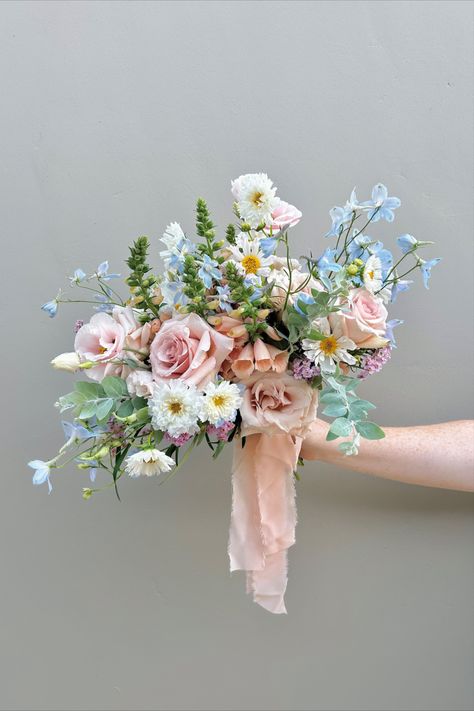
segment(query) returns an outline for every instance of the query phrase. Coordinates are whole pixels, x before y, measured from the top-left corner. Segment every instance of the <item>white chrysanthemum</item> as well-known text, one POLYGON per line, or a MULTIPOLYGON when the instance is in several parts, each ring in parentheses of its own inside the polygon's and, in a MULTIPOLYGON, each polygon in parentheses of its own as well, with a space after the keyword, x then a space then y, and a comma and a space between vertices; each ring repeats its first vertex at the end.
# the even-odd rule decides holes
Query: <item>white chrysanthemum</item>
POLYGON ((265 173, 257 173, 243 175, 231 182, 232 193, 238 204, 239 213, 242 219, 254 227, 263 222, 270 225, 272 221, 272 211, 276 208, 280 201, 276 196, 276 188, 265 173))
POLYGON ((241 274, 252 279, 256 277, 269 277, 272 263, 274 261, 274 257, 265 257, 259 246, 259 240, 250 238, 246 233, 240 233, 236 240, 236 244, 229 247, 232 255, 232 259, 236 264, 241 274))
POLYGON ((219 383, 209 383, 204 390, 205 396, 203 402, 203 418, 214 425, 222 421, 234 421, 239 407, 242 401, 239 389, 236 384, 224 380, 219 383))
POLYGON ((342 362, 351 365, 356 363, 355 359, 348 351, 356 349, 356 344, 350 339, 342 335, 337 335, 331 332, 328 320, 326 318, 322 318, 313 323, 313 327, 326 337, 319 339, 303 339, 302 344, 306 357, 320 367, 323 372, 330 373, 334 373, 336 369, 336 363, 342 362))
POLYGON ((159 383, 154 386, 153 395, 149 402, 149 408, 152 419, 152 424, 155 429, 167 432, 172 436, 178 436, 184 433, 193 434, 199 430, 198 423, 202 408, 202 395, 194 386, 190 386, 179 380, 171 380, 165 383, 159 383))
POLYGON ((177 253, 177 248, 180 241, 185 239, 185 235, 179 223, 173 222, 168 225, 160 241, 166 246, 166 250, 161 250, 160 255, 168 268, 171 257, 177 253))
POLYGON ((129 476, 135 478, 142 475, 147 476, 159 475, 164 472, 169 472, 175 463, 173 459, 158 449, 146 449, 138 452, 128 457, 125 462, 125 469, 129 476))
POLYGON ((363 277, 364 286, 369 292, 373 294, 380 290, 383 284, 382 273, 382 265, 380 259, 374 254, 368 258, 364 268, 363 277))

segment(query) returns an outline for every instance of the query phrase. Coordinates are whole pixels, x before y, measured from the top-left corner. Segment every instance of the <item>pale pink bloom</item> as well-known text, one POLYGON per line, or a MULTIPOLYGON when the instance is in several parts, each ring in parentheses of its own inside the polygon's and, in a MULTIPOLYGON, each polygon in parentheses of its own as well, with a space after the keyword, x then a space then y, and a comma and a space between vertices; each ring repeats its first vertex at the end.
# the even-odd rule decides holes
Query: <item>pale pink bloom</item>
POLYGON ((266 228, 269 231, 271 227, 273 232, 276 232, 285 227, 291 227, 295 225, 300 221, 302 214, 296 207, 282 200, 280 200, 278 204, 271 213, 272 221, 266 228))
POLYGON ((135 369, 130 372, 126 379, 126 382, 129 394, 133 396, 143 397, 148 399, 153 393, 153 377, 151 372, 143 369, 135 369))
POLYGON ((235 345, 232 339, 218 332, 196 314, 191 313, 181 319, 171 319, 164 323, 152 342, 150 348, 150 359, 154 380, 158 382, 164 380, 179 379, 190 385, 202 388, 215 377, 220 367, 235 345))
POLYGON ((81 327, 76 335, 74 347, 82 362, 89 361, 98 365, 86 370, 87 375, 94 380, 101 381, 106 374, 114 374, 115 364, 110 364, 113 368, 106 368, 111 360, 120 360, 126 336, 126 332, 123 326, 107 313, 100 312, 92 316, 90 322, 81 327))
POLYGON ((270 434, 280 434, 284 432, 296 436, 303 436, 308 430, 316 416, 318 398, 317 391, 303 380, 297 380, 287 373, 280 374, 266 373, 255 373, 245 382, 246 388, 240 410, 242 418, 242 434, 247 435, 259 432, 264 432, 270 434))
POLYGON ((378 348, 387 345, 387 339, 383 338, 386 331, 386 322, 388 313, 381 299, 373 295, 364 288, 350 290, 347 302, 347 309, 343 312, 337 312, 329 315, 329 321, 333 332, 348 337, 360 348, 378 348))

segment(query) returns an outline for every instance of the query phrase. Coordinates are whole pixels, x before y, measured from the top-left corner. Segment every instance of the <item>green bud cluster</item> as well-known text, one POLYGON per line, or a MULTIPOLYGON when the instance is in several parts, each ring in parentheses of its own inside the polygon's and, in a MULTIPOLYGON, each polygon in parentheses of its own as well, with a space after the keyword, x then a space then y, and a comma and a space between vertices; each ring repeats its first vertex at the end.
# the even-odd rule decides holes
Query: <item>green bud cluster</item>
POLYGON ((130 269, 130 274, 126 281, 133 291, 136 308, 146 311, 148 309, 152 311, 155 316, 159 314, 155 306, 151 302, 151 289, 156 283, 156 277, 150 273, 151 268, 147 261, 149 246, 149 239, 145 236, 141 236, 134 242, 130 248, 130 257, 125 261, 130 269))
POLYGON ((185 284, 184 293, 188 298, 190 302, 187 306, 187 310, 203 315, 205 314, 205 288, 204 284, 198 275, 198 266, 193 255, 188 255, 185 257, 184 268, 182 278, 185 284))

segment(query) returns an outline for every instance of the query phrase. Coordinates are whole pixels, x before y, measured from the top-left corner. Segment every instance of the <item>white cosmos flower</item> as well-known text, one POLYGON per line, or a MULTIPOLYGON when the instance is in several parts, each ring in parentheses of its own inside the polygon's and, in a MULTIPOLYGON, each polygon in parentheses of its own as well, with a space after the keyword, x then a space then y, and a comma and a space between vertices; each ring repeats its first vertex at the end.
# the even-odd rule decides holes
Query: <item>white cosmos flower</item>
POLYGON ((271 224, 271 213, 281 201, 276 196, 276 188, 265 173, 257 173, 242 175, 231 183, 232 193, 238 204, 239 213, 242 219, 247 222, 254 228, 261 223, 271 224))
POLYGON ((128 457, 125 462, 125 469, 129 476, 135 478, 142 475, 147 476, 159 475, 164 472, 169 472, 175 463, 173 459, 158 449, 144 449, 128 457))
POLYGON ((374 254, 368 258, 364 268, 363 277, 364 285, 369 292, 373 294, 381 289, 383 284, 382 275, 382 267, 380 259, 374 254))
POLYGON ((240 233, 236 240, 236 244, 229 247, 233 259, 242 275, 252 278, 259 277, 269 277, 272 263, 274 261, 274 257, 264 257, 259 245, 259 241, 250 237, 245 233, 240 233))
POLYGON ((198 423, 202 408, 202 395, 194 386, 190 386, 179 380, 171 380, 166 382, 155 384, 152 397, 149 402, 149 408, 152 418, 152 424, 154 428, 168 433, 172 436, 178 436, 184 433, 194 434, 199 430, 198 423))
POLYGON ((219 383, 209 383, 204 390, 205 395, 203 403, 203 418, 215 425, 221 421, 233 421, 236 416, 238 407, 241 405, 242 399, 238 386, 227 381, 222 381, 219 383))
POLYGON ((185 239, 185 235, 179 223, 173 222, 168 225, 160 241, 166 246, 166 250, 161 250, 160 255, 168 268, 169 261, 173 255, 177 254, 177 248, 180 241, 185 239))
POLYGON ((302 344, 306 357, 320 367, 323 372, 330 373, 334 373, 336 369, 336 363, 343 362, 349 365, 356 364, 355 358, 347 351, 356 349, 356 344, 350 339, 342 335, 337 335, 331 332, 329 323, 326 318, 322 318, 313 323, 313 327, 325 336, 324 338, 319 340, 307 339, 303 339, 302 344))

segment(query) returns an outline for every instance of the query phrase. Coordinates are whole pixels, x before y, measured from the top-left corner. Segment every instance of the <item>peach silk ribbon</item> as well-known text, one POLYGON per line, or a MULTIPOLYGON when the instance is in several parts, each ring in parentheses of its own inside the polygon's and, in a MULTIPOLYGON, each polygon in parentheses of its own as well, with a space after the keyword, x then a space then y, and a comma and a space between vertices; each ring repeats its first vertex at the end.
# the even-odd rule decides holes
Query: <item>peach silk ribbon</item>
POLYGON ((248 593, 252 593, 254 601, 272 613, 286 613, 284 598, 287 584, 287 550, 295 541, 296 514, 294 473, 302 443, 302 438, 284 434, 272 434, 259 433, 247 435, 244 448, 240 439, 235 442, 232 474, 233 498, 229 544, 230 570, 246 570, 248 593))

